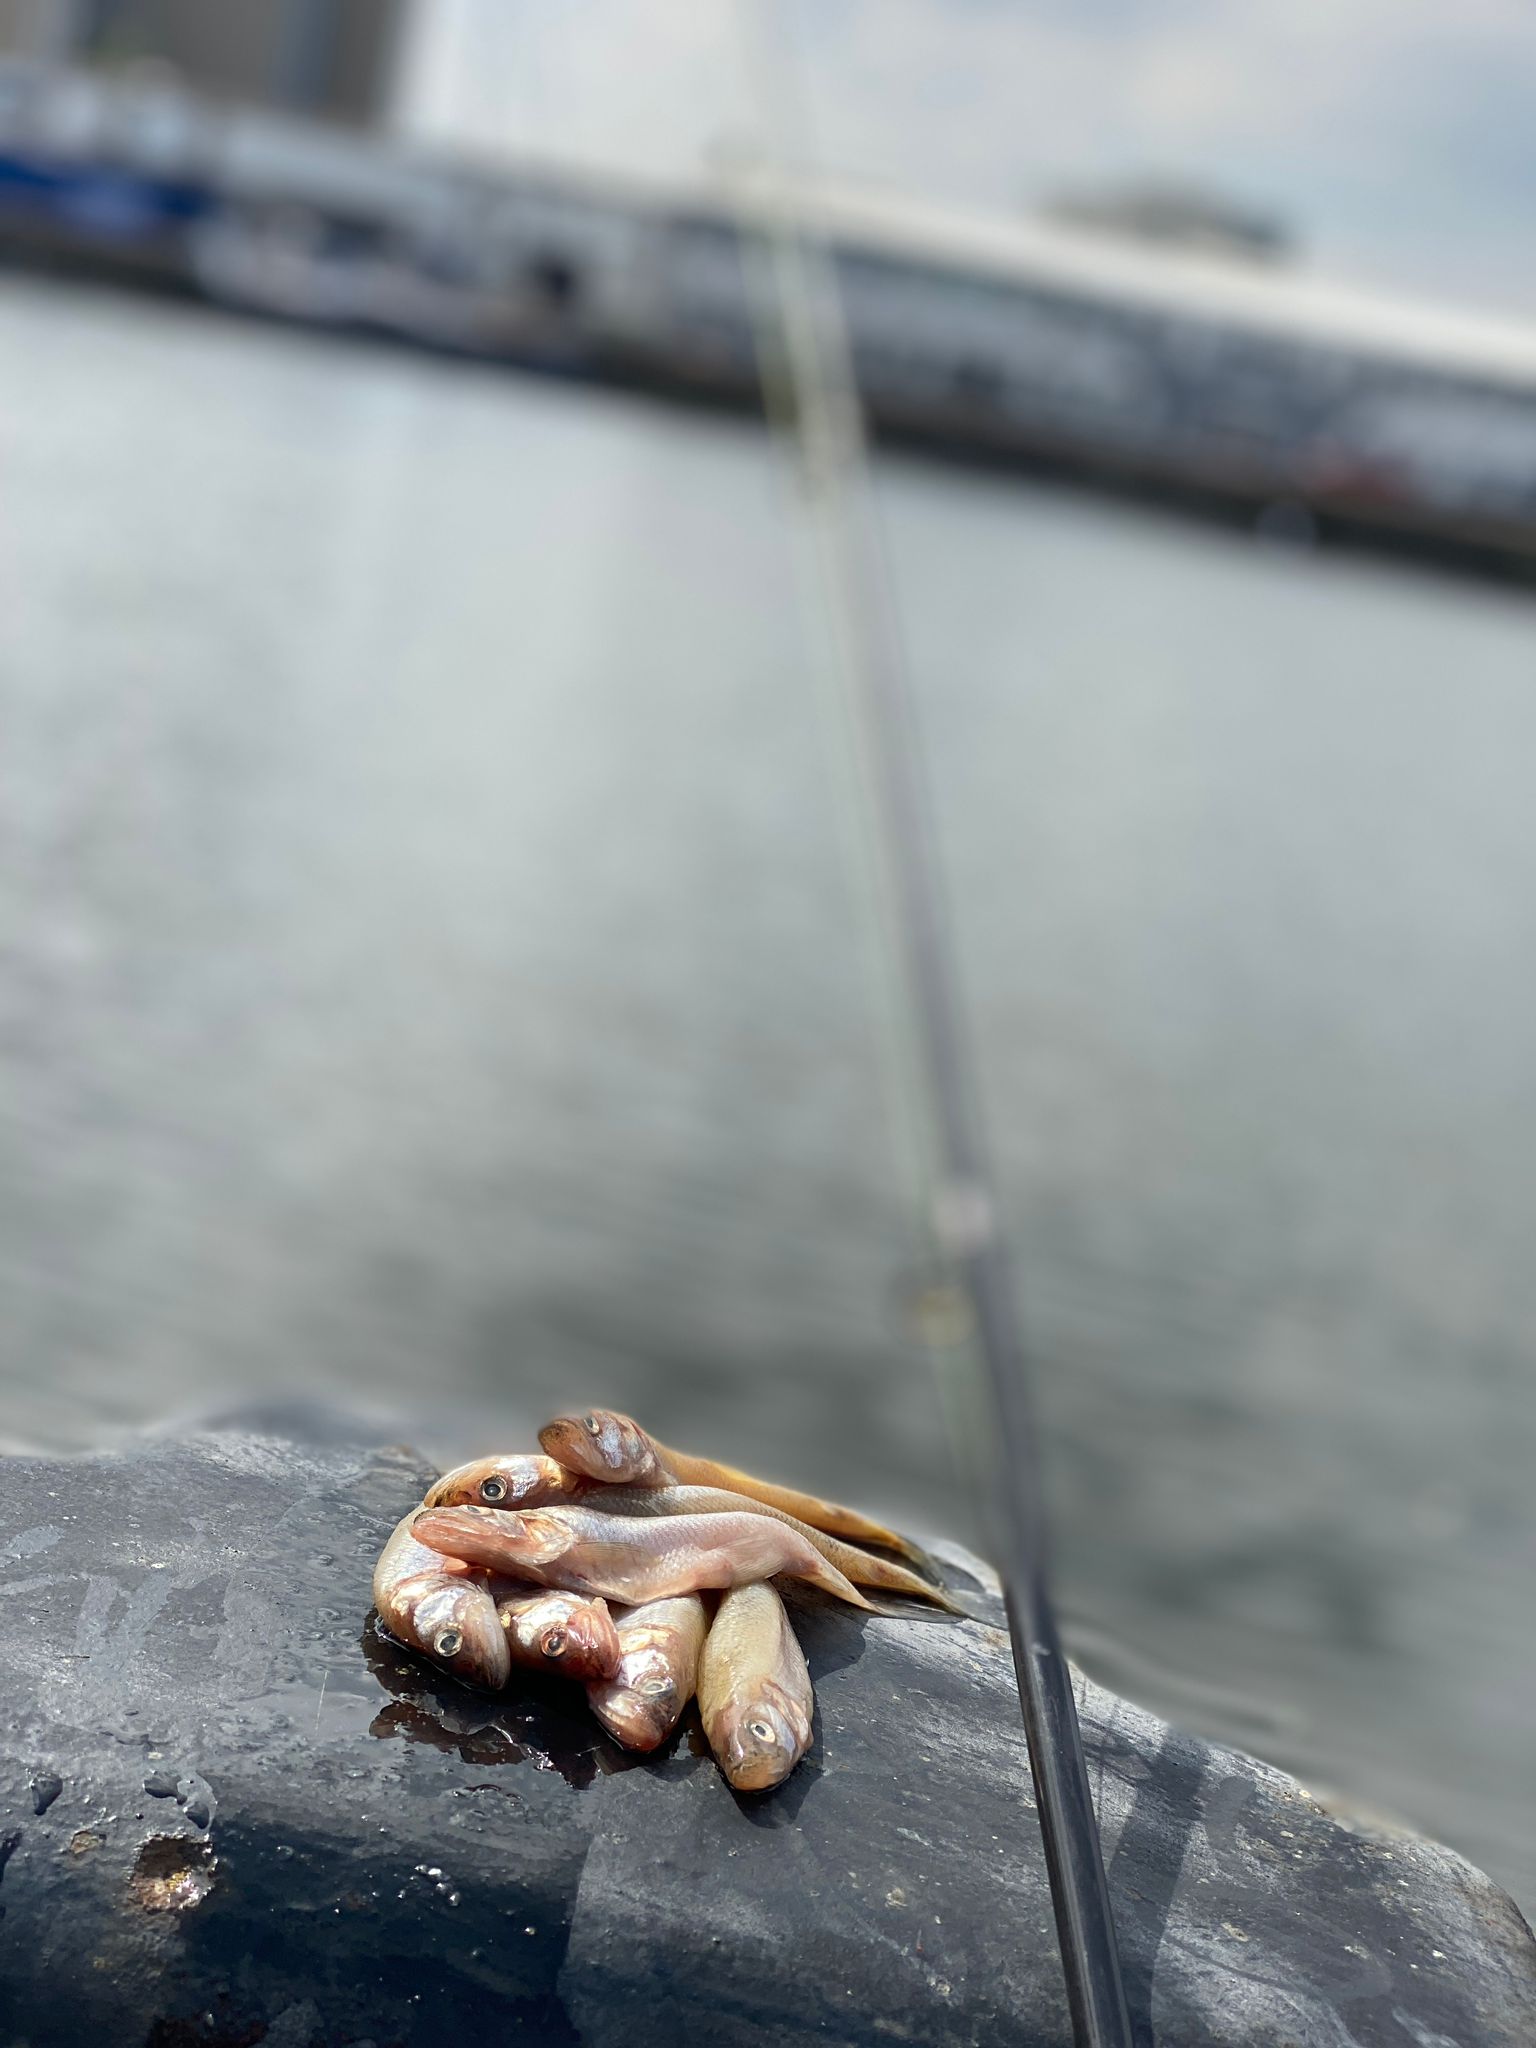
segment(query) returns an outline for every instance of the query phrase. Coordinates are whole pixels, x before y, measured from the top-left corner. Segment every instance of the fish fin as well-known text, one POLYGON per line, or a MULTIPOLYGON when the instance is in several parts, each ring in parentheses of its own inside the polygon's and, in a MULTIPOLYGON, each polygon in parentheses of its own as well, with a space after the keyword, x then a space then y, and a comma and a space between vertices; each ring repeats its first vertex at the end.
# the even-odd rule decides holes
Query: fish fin
POLYGON ((839 1551, 836 1560, 854 1582, 867 1591, 898 1594, 945 1608, 952 1608, 952 1603, 942 1584, 930 1582, 892 1559, 877 1556, 854 1545, 843 1545, 839 1551))

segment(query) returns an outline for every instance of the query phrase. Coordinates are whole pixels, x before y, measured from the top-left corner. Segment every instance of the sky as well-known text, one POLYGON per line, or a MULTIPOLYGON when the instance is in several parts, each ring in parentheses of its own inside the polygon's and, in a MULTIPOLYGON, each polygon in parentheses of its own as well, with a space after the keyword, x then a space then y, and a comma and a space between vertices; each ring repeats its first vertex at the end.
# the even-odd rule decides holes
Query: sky
POLYGON ((1138 177, 1199 181, 1286 221, 1315 269, 1432 298, 1536 314, 1536 0, 929 0, 416 0, 403 75, 401 121, 410 133, 483 151, 530 150, 659 175, 688 176, 761 138, 763 111, 752 24, 774 5, 792 33, 806 111, 804 152, 828 172, 996 213, 1026 210, 1051 193, 1138 177))

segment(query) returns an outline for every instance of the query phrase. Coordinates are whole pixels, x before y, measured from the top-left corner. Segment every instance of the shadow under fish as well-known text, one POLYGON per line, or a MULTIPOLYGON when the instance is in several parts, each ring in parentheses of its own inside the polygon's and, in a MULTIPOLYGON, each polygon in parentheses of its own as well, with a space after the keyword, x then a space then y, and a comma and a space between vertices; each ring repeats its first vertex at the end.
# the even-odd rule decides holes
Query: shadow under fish
POLYGON ((369 1670, 390 1697, 368 1729, 375 1738, 418 1742, 482 1767, 525 1765, 560 1775, 573 1789, 584 1790, 599 1778, 670 1761, 696 1729, 697 1713, 691 1705, 668 1740, 651 1753, 628 1752, 608 1736, 590 1712, 584 1687, 571 1681, 519 1671, 508 1690, 493 1694, 471 1689, 389 1634, 376 1613, 370 1613, 359 1643, 369 1670))

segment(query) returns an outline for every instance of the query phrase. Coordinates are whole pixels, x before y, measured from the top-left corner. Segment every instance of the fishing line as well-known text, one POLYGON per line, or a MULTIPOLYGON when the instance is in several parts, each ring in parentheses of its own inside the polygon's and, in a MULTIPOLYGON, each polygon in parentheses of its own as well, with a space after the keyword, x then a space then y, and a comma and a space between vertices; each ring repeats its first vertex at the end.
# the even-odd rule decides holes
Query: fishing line
MULTIPOLYGON (((738 201, 744 248, 764 251, 772 296, 752 295, 765 402, 771 418, 787 411, 823 577, 856 773, 869 867, 877 885, 890 979, 902 999, 891 1006, 926 1199, 926 1222, 940 1260, 968 1309, 969 1330, 992 1401, 991 1534, 1005 1589, 1010 1633, 1072 2023, 1078 2048, 1131 2048, 1132 2039, 1098 1832, 1072 1689, 1048 1588, 1038 1440, 1028 1385, 1026 1354, 970 1078, 950 942, 910 712, 904 664, 871 507, 864 420, 833 265, 782 169, 792 158, 780 147, 777 174, 741 177, 738 201)), ((743 0, 740 14, 766 132, 777 142, 798 132, 793 55, 771 0, 743 0)))

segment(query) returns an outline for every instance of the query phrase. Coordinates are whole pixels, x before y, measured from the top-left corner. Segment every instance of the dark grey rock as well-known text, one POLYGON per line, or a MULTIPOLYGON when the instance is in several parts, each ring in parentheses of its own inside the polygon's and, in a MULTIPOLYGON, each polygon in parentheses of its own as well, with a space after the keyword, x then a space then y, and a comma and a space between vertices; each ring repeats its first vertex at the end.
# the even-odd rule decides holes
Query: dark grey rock
MULTIPOLYGON (((609 1743, 573 1692, 531 1686, 488 1700, 443 1679, 366 1623, 375 1551, 427 1478, 414 1454, 353 1443, 333 1419, 302 1442, 271 1416, 260 1431, 230 1429, 77 1461, 0 1461, 0 2043, 15 2048, 93 2041, 156 2048, 523 2040, 594 2048, 795 2043, 1067 2044, 1069 2032, 996 1586, 973 1559, 944 1550, 954 1581, 990 1619, 970 1624, 864 1621, 806 1598, 796 1608, 820 1699, 817 1744, 782 1791, 753 1802, 730 1793, 690 1724, 659 1760, 632 1759, 609 1743)), ((1186 2048, 1528 2048, 1536 2038, 1536 1944, 1508 1899, 1455 1855, 1416 1839, 1352 1832, 1281 1772, 1191 1739, 1084 1681, 1079 1694, 1140 2037, 1186 2048)))

